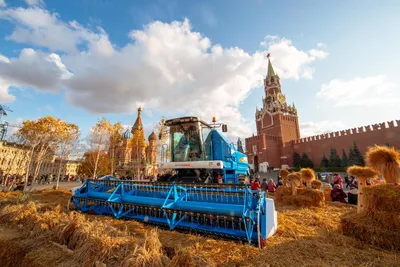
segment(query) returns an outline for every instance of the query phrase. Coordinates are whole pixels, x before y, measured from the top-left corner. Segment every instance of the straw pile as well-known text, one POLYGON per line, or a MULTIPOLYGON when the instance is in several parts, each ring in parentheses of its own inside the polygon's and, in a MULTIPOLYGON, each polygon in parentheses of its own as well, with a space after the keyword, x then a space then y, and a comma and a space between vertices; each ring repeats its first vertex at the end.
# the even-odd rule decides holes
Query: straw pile
POLYGON ((373 211, 382 211, 396 213, 400 213, 400 185, 393 186, 395 185, 382 185, 370 186, 365 188, 366 206, 368 210, 373 211))
POLYGON ((284 186, 287 186, 287 177, 289 174, 288 170, 284 169, 281 169, 279 175, 280 176, 282 177, 282 182, 284 186))
POLYGON ((299 189, 296 195, 292 195, 284 196, 283 195, 281 203, 285 205, 290 205, 300 207, 321 207, 325 205, 325 199, 324 194, 321 190, 311 189, 299 189))
POLYGON ((134 221, 117 220, 110 217, 89 215, 72 212, 67 214, 63 208, 57 208, 49 204, 32 204, 25 205, 14 205, 0 210, 0 261, 2 266, 41 266, 99 266, 103 263, 110 267, 125 265, 132 266, 184 266, 354 266, 397 266, 399 258, 397 254, 376 249, 365 245, 353 238, 341 235, 338 229, 340 217, 348 213, 354 213, 355 208, 348 205, 332 206, 328 205, 323 208, 301 209, 277 204, 279 229, 277 234, 268 240, 265 249, 260 250, 252 246, 238 242, 200 235, 161 230, 153 231, 154 227, 144 225, 134 221), (349 251, 358 256, 349 258, 349 251), (148 254, 155 255, 154 259, 150 259, 148 254), (95 265, 96 260, 101 264, 95 265), (292 251, 296 251, 295 258, 292 251), (84 257, 90 258, 87 262, 84 257))
POLYGON ((346 215, 342 217, 341 224, 342 230, 345 235, 353 237, 363 242, 386 249, 396 251, 400 251, 400 217, 398 214, 394 214, 387 212, 375 212, 371 213, 367 212, 366 213, 346 215))
POLYGON ((312 188, 311 183, 314 179, 315 181, 315 174, 313 170, 309 168, 302 168, 300 171, 300 173, 302 181, 306 182, 308 190, 312 188))
POLYGON ((366 154, 366 159, 367 165, 380 173, 384 178, 387 183, 400 183, 400 154, 395 148, 391 148, 384 146, 375 146, 370 148, 366 154))
POLYGON ((284 196, 288 196, 292 195, 292 191, 291 188, 282 186, 280 186, 276 189, 275 196, 275 201, 278 202, 282 203, 283 202, 283 198, 284 196))
POLYGON ((313 180, 311 183, 312 188, 320 190, 322 188, 323 184, 320 180, 313 180))
MULTIPOLYGON (((366 155, 366 159, 367 163, 373 171, 369 170, 364 173, 361 167, 354 167, 349 169, 349 173, 353 174, 358 176, 361 186, 361 193, 359 188, 359 203, 361 197, 363 210, 356 215, 343 216, 341 223, 345 235, 351 236, 367 243, 387 249, 400 251, 400 187, 398 184, 400 176, 400 154, 395 149, 382 146, 370 147, 366 155), (376 172, 380 173, 388 184, 369 186, 365 186, 366 178, 375 176, 376 172)), ((370 168, 362 168, 365 170, 370 168)))

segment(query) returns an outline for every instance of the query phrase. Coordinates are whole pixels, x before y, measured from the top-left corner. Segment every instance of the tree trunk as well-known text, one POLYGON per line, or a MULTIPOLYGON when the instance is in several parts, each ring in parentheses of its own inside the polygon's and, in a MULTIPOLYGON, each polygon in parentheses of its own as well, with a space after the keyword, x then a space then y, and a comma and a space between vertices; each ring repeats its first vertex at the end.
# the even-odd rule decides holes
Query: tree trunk
MULTIPOLYGON (((31 165, 34 152, 35 146, 32 146, 31 151, 29 152, 31 152, 27 166, 27 168, 25 178, 25 182, 23 191, 25 192, 28 184, 29 174, 31 165)), ((32 182, 32 187, 33 185, 33 180, 32 182)))
POLYGON ((93 173, 93 177, 91 178, 95 179, 97 171, 99 159, 100 154, 100 150, 97 151, 97 152, 95 164, 93 173))
POLYGON ((60 178, 61 170, 63 160, 61 158, 60 161, 58 171, 56 182, 56 190, 58 190, 59 186, 59 182, 60 178))
POLYGON ((111 171, 112 176, 114 173, 114 148, 112 144, 111 155, 111 169, 110 167, 111 171))

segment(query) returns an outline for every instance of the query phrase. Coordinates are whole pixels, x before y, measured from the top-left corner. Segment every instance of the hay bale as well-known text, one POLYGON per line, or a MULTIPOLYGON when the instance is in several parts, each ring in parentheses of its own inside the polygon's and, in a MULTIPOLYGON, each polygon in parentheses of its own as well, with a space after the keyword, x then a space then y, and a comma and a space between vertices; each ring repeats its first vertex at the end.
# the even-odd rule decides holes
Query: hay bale
POLYGON ((279 173, 279 174, 282 178, 282 182, 284 186, 287 186, 287 177, 289 174, 288 170, 284 169, 281 169, 279 173))
POLYGON ((385 146, 376 146, 369 148, 366 154, 366 159, 367 165, 374 169, 374 170, 378 172, 383 176, 387 183, 395 184, 400 182, 400 154, 394 147, 390 148, 385 146))
POLYGON ((332 188, 330 187, 326 187, 323 192, 324 192, 324 196, 326 201, 332 201, 331 194, 332 188))
POLYGON ((301 190, 295 195, 286 195, 282 196, 282 204, 289 205, 291 205, 299 207, 321 207, 325 205, 325 198, 323 193, 321 190, 309 189, 303 189, 305 190, 301 190))
POLYGON ((301 179, 300 173, 296 172, 292 172, 294 173, 291 173, 286 177, 290 180, 291 184, 292 191, 292 195, 295 195, 297 192, 297 188, 301 183, 300 179, 301 179))
POLYGON ((315 180, 315 174, 313 170, 309 168, 302 168, 300 171, 301 179, 306 182, 307 186, 307 188, 311 189, 311 181, 315 180))
POLYGON ((293 195, 292 194, 291 188, 282 186, 280 186, 276 189, 275 196, 275 201, 279 203, 282 203, 283 201, 283 196, 293 195))
POLYGON ((369 167, 352 166, 347 169, 348 174, 354 175, 358 177, 358 198, 357 203, 358 201, 357 208, 357 212, 360 213, 364 211, 365 209, 366 204, 366 200, 364 191, 366 187, 366 182, 367 178, 375 177, 377 174, 377 172, 369 167))
POLYGON ((400 251, 400 228, 391 228, 386 225, 383 220, 382 214, 376 215, 371 215, 371 213, 352 213, 341 218, 341 229, 344 235, 353 237, 363 242, 386 249, 391 250, 400 251))
POLYGON ((394 185, 388 184, 390 185, 379 185, 364 187, 364 191, 366 202, 365 201, 366 210, 373 211, 383 211, 387 212, 400 213, 400 185, 394 185))

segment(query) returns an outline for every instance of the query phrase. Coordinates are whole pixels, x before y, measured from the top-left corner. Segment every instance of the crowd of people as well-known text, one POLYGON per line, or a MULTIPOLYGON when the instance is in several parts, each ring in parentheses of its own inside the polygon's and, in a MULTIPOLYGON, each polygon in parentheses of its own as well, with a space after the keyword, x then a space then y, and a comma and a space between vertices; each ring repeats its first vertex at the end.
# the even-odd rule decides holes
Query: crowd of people
MULTIPOLYGON (((341 175, 337 173, 329 174, 323 177, 318 173, 317 177, 323 184, 322 190, 325 190, 327 187, 331 189, 331 195, 332 201, 336 202, 347 203, 357 205, 358 185, 358 179, 353 176, 345 176, 344 179, 341 175)), ((275 193, 277 188, 283 185, 281 178, 278 173, 277 180, 276 184, 272 178, 268 180, 265 178, 260 182, 260 174, 255 174, 250 176, 250 186, 252 190, 261 190, 265 192, 271 193, 275 193)), ((372 181, 367 181, 367 185, 372 183, 372 181)))
MULTIPOLYGON (((5 191, 9 191, 22 190, 27 179, 28 186, 32 185, 34 179, 32 174, 27 175, 25 174, 14 174, 6 173, 0 169, 0 185, 1 189, 5 191)), ((35 184, 43 185, 44 184, 51 184, 56 182, 57 176, 52 174, 48 174, 46 175, 42 175, 35 179, 35 184)), ((88 178, 83 175, 60 175, 60 182, 79 182, 84 181, 88 178)))

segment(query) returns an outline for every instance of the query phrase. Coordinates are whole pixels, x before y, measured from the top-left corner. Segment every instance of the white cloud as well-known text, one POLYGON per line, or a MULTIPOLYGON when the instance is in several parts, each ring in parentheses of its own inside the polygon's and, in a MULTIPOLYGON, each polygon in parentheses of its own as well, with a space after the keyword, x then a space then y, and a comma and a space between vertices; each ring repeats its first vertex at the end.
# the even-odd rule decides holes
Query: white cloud
POLYGON ((317 59, 323 59, 327 57, 328 55, 328 53, 322 50, 316 49, 311 49, 309 52, 310 55, 317 59))
POLYGON ((106 36, 101 28, 96 29, 100 32, 96 33, 83 27, 75 21, 72 21, 68 23, 61 21, 57 13, 51 13, 44 9, 38 7, 22 8, 22 7, 0 10, 0 19, 7 20, 15 24, 15 29, 7 39, 22 43, 29 43, 48 48, 53 51, 77 52, 77 46, 79 45, 86 44, 100 50, 105 49, 109 53, 109 47, 108 36, 106 36))
POLYGON ((335 131, 339 130, 344 129, 346 128, 344 124, 340 121, 323 121, 319 122, 308 122, 300 123, 301 138, 302 137, 312 136, 335 131))
POLYGON ((267 35, 264 39, 264 41, 260 43, 262 46, 266 47, 271 54, 271 60, 277 73, 278 73, 280 77, 285 78, 298 79, 303 78, 308 79, 312 79, 313 69, 310 64, 317 59, 323 59, 329 54, 321 49, 312 49, 308 52, 303 51, 296 48, 293 44, 291 40, 285 38, 281 38, 276 36, 267 35))
POLYGON ((25 0, 26 4, 32 6, 37 5, 35 6, 40 5, 44 5, 44 1, 42 0, 25 0))
POLYGON ((7 5, 5 1, 6 0, 0 0, 0 7, 6 7, 7 5))
MULTIPOLYGON (((61 57, 54 53, 49 55, 30 49, 32 60, 26 60, 22 56, 7 63, 0 64, 0 77, 18 84, 30 85, 43 90, 53 90, 65 86, 67 100, 74 104, 94 113, 109 113, 136 112, 135 105, 140 104, 148 109, 164 114, 168 117, 178 114, 189 114, 199 116, 208 121, 215 115, 221 121, 229 124, 231 137, 236 140, 237 136, 245 137, 251 134, 251 122, 246 121, 239 112, 238 107, 254 88, 262 86, 262 80, 266 73, 267 66, 265 57, 266 51, 259 51, 251 54, 237 47, 224 48, 217 44, 213 45, 208 38, 197 32, 193 31, 188 20, 165 23, 157 21, 148 24, 141 30, 133 30, 129 35, 132 41, 118 49, 110 41, 106 32, 99 27, 95 33, 74 21, 68 23, 61 21, 58 14, 36 7, 25 9, 21 8, 0 10, 0 19, 6 19, 15 24, 15 30, 8 38, 17 42, 30 43, 56 51, 66 51, 61 57), (34 69, 31 61, 38 65, 34 69), (42 74, 49 69, 47 76, 42 74), (22 72, 30 74, 23 77, 22 72)), ((311 63, 318 58, 308 53, 297 49, 290 40, 273 36, 267 36, 263 44, 272 55, 272 60, 277 73, 283 78, 312 78, 313 70, 311 63)))
POLYGON ((317 47, 320 48, 325 48, 328 46, 324 43, 320 42, 318 44, 317 42, 317 47))
POLYGON ((53 53, 49 54, 42 53, 29 48, 30 49, 23 49, 18 58, 4 59, 0 61, 0 77, 10 85, 23 85, 35 87, 40 90, 51 91, 56 91, 60 89, 62 80, 70 78, 72 74, 68 71, 58 55, 53 53))
POLYGON ((400 93, 397 86, 384 75, 379 75, 363 78, 358 77, 348 81, 335 79, 326 84, 322 84, 321 90, 317 93, 317 97, 325 100, 334 102, 336 106, 369 106, 395 103, 400 104, 400 93))

